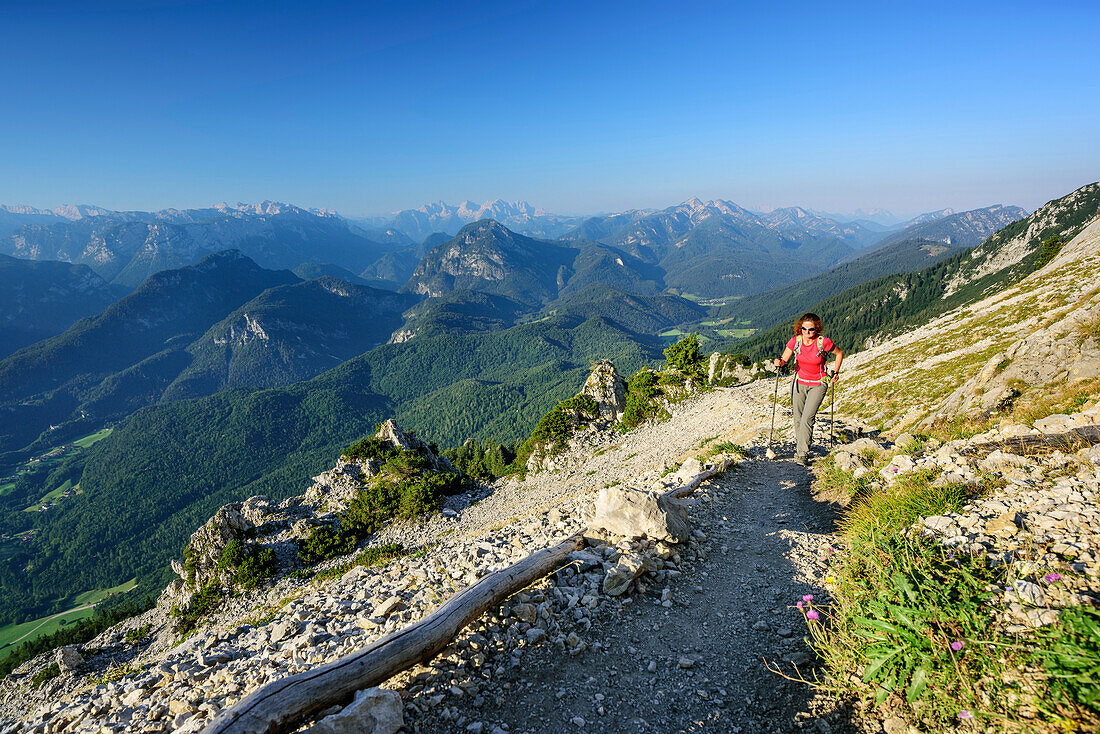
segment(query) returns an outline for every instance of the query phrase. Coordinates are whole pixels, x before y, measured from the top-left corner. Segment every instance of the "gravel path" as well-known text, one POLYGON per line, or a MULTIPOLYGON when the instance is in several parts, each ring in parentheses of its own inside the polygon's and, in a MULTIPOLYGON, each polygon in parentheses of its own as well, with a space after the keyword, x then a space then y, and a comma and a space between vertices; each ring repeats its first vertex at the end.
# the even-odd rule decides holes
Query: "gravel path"
MULTIPOLYGON (((504 688, 508 691, 493 710, 469 708, 455 721, 426 722, 423 732, 508 731, 512 734, 574 731, 597 732, 776 732, 810 730, 825 732, 854 731, 848 712, 815 695, 808 686, 790 681, 766 669, 765 659, 794 675, 796 664, 804 674, 811 674, 812 658, 804 641, 806 625, 794 603, 807 593, 825 601, 825 591, 817 585, 824 573, 823 557, 835 529, 836 508, 810 497, 810 472, 789 460, 766 461, 759 442, 738 469, 704 485, 693 501, 692 523, 699 533, 683 555, 682 574, 666 587, 652 586, 625 605, 596 616, 584 651, 574 657, 548 647, 530 649, 504 688)), ((713 405, 754 402, 743 390, 701 400, 694 424, 697 429, 713 405)), ((791 455, 793 446, 777 445, 780 457, 791 455)), ((706 434, 694 433, 695 445, 706 434)))

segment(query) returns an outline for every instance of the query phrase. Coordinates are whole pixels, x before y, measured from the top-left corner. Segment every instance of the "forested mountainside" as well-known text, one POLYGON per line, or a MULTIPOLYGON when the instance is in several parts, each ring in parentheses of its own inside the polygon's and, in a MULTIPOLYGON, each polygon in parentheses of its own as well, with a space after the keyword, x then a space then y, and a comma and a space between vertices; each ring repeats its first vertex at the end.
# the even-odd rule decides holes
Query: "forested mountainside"
MULTIPOLYGON (((1029 216, 1005 227, 973 249, 961 252, 917 272, 882 277, 862 284, 824 300, 790 310, 790 320, 807 310, 816 312, 824 319, 827 332, 845 349, 859 349, 911 328, 949 310, 975 301, 992 291, 1015 282, 1049 260, 1063 243, 1071 239, 1100 214, 1100 183, 1093 183, 1048 203, 1029 216)), ((791 335, 789 321, 746 339, 718 346, 758 358, 772 356, 791 335)))
POLYGON ((76 219, 24 224, 0 240, 0 251, 24 259, 59 260, 87 265, 108 282, 135 287, 158 271, 194 264, 206 255, 226 249, 238 249, 265 268, 290 269, 304 262, 331 262, 357 273, 387 252, 408 247, 412 241, 395 231, 379 233, 377 242, 367 232, 330 213, 312 212, 288 205, 266 202, 255 207, 227 207, 198 210, 168 210, 160 212, 107 212, 76 219))
POLYGON ((160 402, 205 396, 232 387, 277 387, 313 377, 386 341, 403 320, 403 312, 418 301, 414 297, 351 283, 331 277, 322 277, 304 282, 269 288, 211 327, 185 350, 191 355, 191 361, 163 392, 160 402))
POLYGON ((311 380, 272 390, 227 390, 205 398, 161 404, 141 410, 92 449, 79 480, 83 492, 47 513, 8 513, 7 522, 32 522, 37 531, 35 542, 0 562, 0 619, 22 618, 51 609, 64 595, 101 586, 109 579, 139 575, 148 584, 162 583, 166 560, 176 554, 190 531, 222 503, 260 493, 283 497, 293 494, 305 479, 331 463, 340 450, 388 416, 442 446, 458 444, 470 437, 512 441, 527 436, 536 421, 556 403, 572 393, 593 359, 609 357, 630 370, 660 357, 660 349, 605 320, 559 317, 499 331, 419 337, 407 343, 381 346, 311 380))
POLYGON ((134 292, 92 318, 84 319, 61 334, 27 347, 0 362, 0 406, 8 417, 0 434, 0 451, 13 452, 29 446, 42 434, 42 447, 77 436, 159 401, 206 395, 228 387, 269 387, 311 377, 388 339, 402 321, 401 313, 416 301, 412 297, 327 278, 303 282, 289 272, 264 270, 237 251, 210 255, 196 266, 158 273, 134 292))
POLYGON ((941 219, 915 224, 875 244, 869 252, 824 272, 785 286, 729 303, 718 311, 717 318, 721 320, 730 319, 756 329, 767 328, 795 317, 790 312, 805 307, 801 304, 813 304, 851 288, 883 276, 920 270, 961 250, 976 246, 989 235, 1026 215, 1023 209, 999 205, 950 215, 941 219))
POLYGON ((53 261, 29 261, 0 255, 0 359, 25 346, 60 333, 82 318, 96 314, 126 293, 125 289, 110 286, 87 266, 53 261))

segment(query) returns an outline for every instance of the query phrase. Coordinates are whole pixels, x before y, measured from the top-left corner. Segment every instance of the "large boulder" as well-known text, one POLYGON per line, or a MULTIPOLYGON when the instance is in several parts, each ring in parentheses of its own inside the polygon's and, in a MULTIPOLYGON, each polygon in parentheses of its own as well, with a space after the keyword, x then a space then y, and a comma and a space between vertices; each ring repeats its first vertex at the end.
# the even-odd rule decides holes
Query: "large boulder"
POLYGON ((357 692, 352 703, 340 711, 325 718, 307 730, 308 734, 393 734, 404 726, 402 699, 396 691, 375 687, 357 692))
POLYGON ((58 665, 62 673, 69 673, 74 671, 85 661, 77 645, 69 645, 57 649, 55 655, 55 660, 58 665))
POLYGON ((682 542, 688 540, 691 531, 686 507, 684 503, 666 494, 629 487, 617 487, 601 488, 596 502, 595 515, 590 524, 591 528, 630 538, 646 537, 655 540, 682 542))
POLYGON ((583 386, 581 394, 591 397, 599 407, 601 417, 612 422, 619 420, 625 407, 626 393, 626 382, 618 373, 613 363, 607 360, 601 360, 594 363, 591 371, 583 386))

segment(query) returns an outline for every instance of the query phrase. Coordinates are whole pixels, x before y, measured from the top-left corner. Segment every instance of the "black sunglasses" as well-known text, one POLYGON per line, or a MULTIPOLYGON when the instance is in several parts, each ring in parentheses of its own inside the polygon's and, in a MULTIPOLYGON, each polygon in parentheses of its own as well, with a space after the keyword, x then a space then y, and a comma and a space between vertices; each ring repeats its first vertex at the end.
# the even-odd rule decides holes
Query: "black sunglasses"
POLYGON ((802 326, 801 331, 806 332, 815 332, 819 329, 815 328, 807 328, 803 327, 802 326))

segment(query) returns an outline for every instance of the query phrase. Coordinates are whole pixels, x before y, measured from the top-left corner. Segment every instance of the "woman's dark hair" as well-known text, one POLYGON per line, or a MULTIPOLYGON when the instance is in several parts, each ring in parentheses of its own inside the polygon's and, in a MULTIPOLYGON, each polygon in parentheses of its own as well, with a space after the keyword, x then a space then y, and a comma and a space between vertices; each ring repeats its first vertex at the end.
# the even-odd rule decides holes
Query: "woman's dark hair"
POLYGON ((807 312, 800 317, 793 325, 793 332, 796 337, 800 335, 800 329, 802 324, 806 321, 812 321, 814 325, 817 329, 816 336, 820 336, 823 335, 823 323, 821 318, 816 314, 811 312, 807 312))

